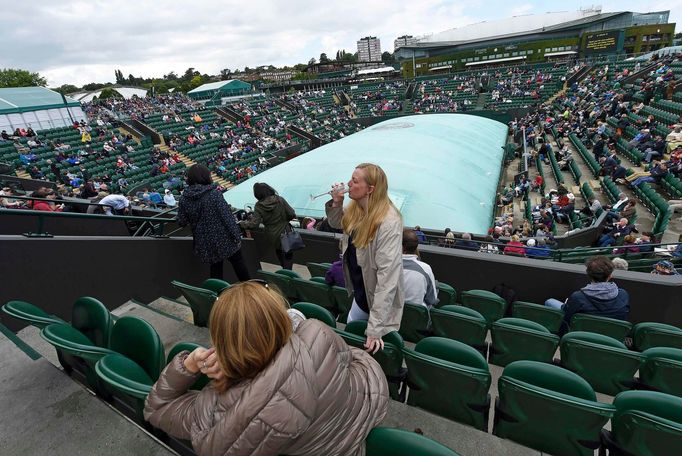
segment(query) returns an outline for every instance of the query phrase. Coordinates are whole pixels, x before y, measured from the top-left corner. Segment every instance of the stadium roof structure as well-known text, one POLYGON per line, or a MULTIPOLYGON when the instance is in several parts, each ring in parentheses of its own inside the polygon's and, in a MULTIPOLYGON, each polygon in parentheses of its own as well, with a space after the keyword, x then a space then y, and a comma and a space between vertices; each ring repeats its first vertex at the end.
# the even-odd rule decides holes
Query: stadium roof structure
POLYGON ((324 217, 325 196, 312 201, 311 196, 328 191, 334 182, 347 182, 357 164, 371 162, 380 165, 388 175, 389 195, 402 214, 406 226, 418 225, 431 229, 450 229, 475 233, 486 233, 492 221, 493 209, 507 135, 507 125, 490 119, 466 114, 429 114, 403 117, 385 121, 342 139, 315 149, 246 180, 224 194, 226 200, 236 208, 255 205, 252 187, 255 182, 266 182, 278 191, 294 208, 298 216, 324 217))
POLYGON ((62 95, 52 90, 42 87, 23 87, 21 88, 0 88, 0 114, 7 114, 28 112, 56 108, 80 106, 79 102, 69 97, 62 98, 62 95))
MULTIPOLYGON (((142 98, 146 96, 148 92, 146 89, 137 88, 129 87, 111 87, 111 89, 119 93, 126 100, 131 98, 135 96, 142 98)), ((78 93, 70 95, 75 98, 82 103, 88 102, 92 101, 95 97, 99 97, 103 90, 92 91, 94 92, 78 93)))
POLYGON ((204 84, 186 93, 192 98, 196 98, 209 97, 213 96, 217 93, 226 96, 241 94, 251 90, 251 85, 240 80, 232 79, 233 80, 228 80, 209 83, 204 84))

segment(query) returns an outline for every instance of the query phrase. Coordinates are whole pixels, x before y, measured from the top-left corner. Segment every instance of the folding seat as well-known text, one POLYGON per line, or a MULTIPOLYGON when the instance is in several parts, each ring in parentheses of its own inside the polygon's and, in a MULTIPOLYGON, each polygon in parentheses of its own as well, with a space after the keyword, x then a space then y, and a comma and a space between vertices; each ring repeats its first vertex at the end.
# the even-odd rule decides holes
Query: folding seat
POLYGON ((300 300, 317 304, 337 316, 338 312, 332 291, 330 286, 326 284, 323 278, 315 277, 310 280, 295 278, 291 279, 291 284, 293 291, 300 300), (313 279, 320 279, 318 281, 313 279))
POLYGON ((191 286, 178 281, 170 282, 186 299, 192 311, 194 325, 201 327, 207 327, 209 320, 211 310, 217 298, 217 293, 209 289, 191 286))
POLYGON ((435 309, 431 309, 432 329, 434 335, 440 337, 456 340, 476 348, 485 358, 487 353, 487 348, 486 337, 489 327, 487 320, 478 312, 470 308, 458 305, 448 305, 435 309))
POLYGON ((429 309, 425 306, 421 304, 417 304, 406 302, 404 304, 402 317, 399 332, 405 340, 416 343, 430 334, 429 325, 430 327, 430 322, 429 309))
POLYGON ((258 278, 262 279, 268 282, 269 285, 277 288, 283 296, 290 299, 297 300, 297 295, 291 283, 292 278, 287 275, 279 273, 279 271, 273 273, 262 270, 258 270, 257 273, 258 278))
POLYGON ((314 303, 306 302, 298 302, 291 307, 301 312, 307 318, 317 319, 318 320, 333 328, 336 328, 336 320, 333 314, 323 307, 314 303))
POLYGON ((622 342, 632 329, 632 324, 626 321, 582 313, 577 313, 572 316, 570 324, 570 331, 581 331, 592 332, 608 336, 622 342))
POLYGON ((564 317, 563 311, 559 309, 555 309, 539 304, 521 301, 516 301, 512 303, 512 317, 533 321, 540 324, 549 330, 551 333, 558 334, 564 317))
POLYGON ((457 294, 455 289, 451 286, 442 282, 438 282, 438 302, 437 307, 441 307, 445 305, 452 305, 456 304, 457 294))
POLYGON ((104 356, 96 363, 95 368, 98 376, 105 383, 112 394, 141 421, 144 422, 143 413, 144 401, 160 374, 165 364, 164 348, 159 335, 149 323, 137 317, 128 316, 119 318, 112 330, 110 348, 115 353, 104 356))
POLYGON ((327 271, 331 267, 331 263, 321 263, 307 262, 306 265, 311 277, 325 277, 327 271))
POLYGON ((641 387, 645 389, 658 391, 673 395, 682 397, 682 349, 666 347, 653 347, 641 352, 644 360, 639 370, 639 380, 641 387))
MULTIPOLYGON (((187 351, 191 352, 200 347, 202 348, 206 348, 199 344, 191 342, 179 342, 171 348, 167 356, 166 364, 169 364, 177 354, 183 351, 187 351)), ((202 374, 189 389, 196 390, 200 390, 209 383, 210 379, 206 376, 202 374)))
POLYGON ((545 362, 551 362, 559 343, 559 337, 553 334, 546 328, 540 324, 532 321, 515 318, 503 318, 493 323, 491 327, 491 333, 492 343, 490 349, 489 361, 493 364, 504 366, 516 360, 529 360, 545 362))
POLYGON ((632 330, 633 336, 633 345, 636 350, 643 351, 653 347, 670 347, 682 349, 682 329, 675 326, 653 322, 637 323, 632 330))
POLYGON ((335 302, 335 307, 338 312, 338 316, 337 320, 342 323, 346 323, 349 311, 352 305, 353 299, 352 297, 348 295, 348 292, 345 287, 333 286, 331 288, 331 292, 335 302))
POLYGON ((65 323, 63 320, 53 315, 47 313, 38 307, 30 303, 24 301, 12 300, 14 301, 9 301, 2 306, 2 311, 8 315, 36 327, 36 328, 41 329, 51 324, 65 323))
POLYGON ((407 383, 409 387, 407 403, 439 415, 474 427, 481 430, 487 430, 490 397, 488 393, 491 381, 488 365, 482 355, 474 348, 454 340, 438 337, 430 337, 418 342, 413 351, 407 348, 403 350, 408 371, 407 383))
POLYGON ((477 311, 483 315, 489 323, 503 317, 506 313, 507 303, 503 298, 492 292, 484 290, 470 290, 462 292, 461 297, 462 304, 477 311))
POLYGON ((633 388, 636 383, 634 377, 643 359, 641 354, 628 350, 622 342, 610 337, 595 333, 578 331, 574 331, 563 336, 560 343, 561 365, 566 368, 576 373, 589 382, 596 391, 613 396, 625 390, 633 388))
POLYGON ((441 444, 421 435, 406 430, 380 427, 372 430, 369 434, 365 442, 366 456, 412 456, 416 455, 423 456, 458 456, 458 454, 441 444))
MULTIPOLYGON (((404 402, 406 390, 404 383, 406 376, 406 370, 403 366, 403 355, 404 341, 398 332, 394 331, 383 336, 384 345, 384 349, 372 355, 381 367, 387 379, 389 387, 389 394, 392 399, 404 402)), ((347 344, 362 350, 365 350, 364 344, 366 340, 365 332, 367 325, 367 321, 363 320, 357 320, 347 324, 343 331, 337 329, 337 333, 345 340, 347 344)))
POLYGON ((589 383, 573 372, 551 364, 525 360, 514 362, 506 366, 498 382, 499 397, 496 403, 493 434, 501 438, 509 439, 537 450, 559 456, 592 456, 600 444, 600 432, 602 428, 614 414, 615 408, 611 405, 597 402, 595 393, 589 383))
POLYGON ((682 447, 682 398, 654 391, 627 391, 618 395, 613 402, 616 410, 611 423, 611 431, 603 430, 602 435, 603 448, 609 450, 609 454, 647 456, 678 456, 682 447))

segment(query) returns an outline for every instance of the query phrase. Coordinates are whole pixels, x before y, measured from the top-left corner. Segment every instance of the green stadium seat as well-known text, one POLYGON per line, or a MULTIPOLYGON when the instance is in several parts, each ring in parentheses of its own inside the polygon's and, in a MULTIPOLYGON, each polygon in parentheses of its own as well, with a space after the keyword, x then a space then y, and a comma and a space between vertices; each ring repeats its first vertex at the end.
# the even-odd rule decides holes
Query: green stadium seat
POLYGON ((475 348, 482 353, 485 358, 487 354, 487 348, 486 337, 489 327, 487 320, 478 312, 470 308, 458 305, 447 305, 436 309, 431 309, 432 329, 435 336, 456 340, 471 346, 475 348))
POLYGON ((483 315, 489 323, 503 317, 506 313, 507 303, 503 298, 492 292, 484 290, 470 290, 462 292, 461 296, 462 304, 477 311, 483 315))
POLYGON ((225 289, 229 288, 230 284, 228 282, 218 279, 212 278, 208 278, 198 287, 212 291, 217 295, 220 295, 225 289))
POLYGON ((415 343, 430 335, 429 324, 430 322, 429 309, 423 305, 406 302, 404 305, 402 317, 399 332, 405 340, 415 343))
POLYGON ((323 263, 308 262, 306 265, 311 277, 325 277, 326 273, 329 269, 331 267, 331 263, 323 263))
POLYGON ((677 397, 658 392, 648 391, 628 391, 620 394, 613 400, 616 411, 612 419, 611 431, 602 431, 602 440, 604 448, 609 450, 609 454, 645 456, 678 456, 682 447, 682 398, 677 397))
POLYGON ((62 320, 55 316, 48 314, 38 307, 30 303, 23 301, 14 300, 8 302, 2 306, 3 312, 12 317, 25 322, 40 329, 52 324, 66 323, 62 320))
POLYGON ((335 306, 339 313, 338 318, 339 323, 346 323, 349 312, 352 305, 353 299, 352 297, 348 295, 348 291, 343 287, 336 286, 332 286, 332 295, 335 301, 335 306))
POLYGON ((319 281, 309 280, 298 278, 293 278, 291 281, 291 286, 299 300, 314 303, 324 308, 334 315, 338 314, 335 300, 330 286, 325 283, 322 278, 322 284, 319 281))
POLYGON ((651 322, 637 323, 632 330, 633 336, 633 345, 636 350, 643 351, 653 347, 670 347, 682 349, 682 329, 671 325, 651 322))
MULTIPOLYGON (((169 364, 178 353, 185 351, 189 351, 190 353, 199 347, 204 348, 202 345, 191 342, 179 342, 172 347, 169 351, 167 357, 166 364, 169 364)), ((189 388, 195 390, 200 390, 204 387, 210 382, 210 378, 202 374, 198 380, 189 388)))
POLYGON ((407 383, 409 387, 408 403, 444 417, 466 424, 482 430, 487 430, 490 398, 488 391, 492 380, 485 358, 474 348, 454 340, 438 337, 429 337, 417 343, 414 350, 403 349, 408 371, 407 383))
POLYGON ((384 428, 380 427, 372 429, 365 442, 366 456, 458 456, 458 454, 441 444, 421 435, 401 429, 384 428))
POLYGON ((574 331, 563 336, 560 343, 561 365, 566 368, 576 373, 589 382, 596 391, 613 396, 625 390, 632 389, 636 383, 634 377, 643 359, 640 354, 629 350, 623 343, 613 338, 599 334, 590 332, 574 331))
POLYGON ((667 347, 653 347, 641 352, 644 360, 639 370, 639 381, 642 388, 661 392, 682 397, 682 349, 667 347))
MULTIPOLYGON (((392 399, 404 402, 406 390, 404 383, 406 376, 406 369, 403 368, 403 354, 404 342, 399 333, 394 331, 383 336, 384 348, 371 356, 378 362, 387 378, 389 389, 389 394, 392 399)), ((358 320, 348 323, 343 331, 337 330, 337 332, 345 341, 349 345, 365 351, 364 344, 366 340, 365 332, 367 325, 367 321, 363 320, 358 320)))
POLYGON ((435 307, 441 307, 447 305, 452 305, 456 304, 457 297, 457 293, 455 289, 451 286, 442 282, 438 282, 438 303, 435 307))
POLYGON ((192 311, 194 325, 201 327, 207 327, 209 322, 210 313, 217 298, 217 292, 208 289, 191 286, 178 281, 173 281, 171 284, 177 289, 187 301, 192 311))
POLYGON ((296 300, 297 296, 291 282, 292 278, 287 275, 278 273, 274 273, 262 270, 258 270, 257 273, 258 278, 267 281, 269 285, 278 289, 283 296, 290 299, 296 300))
POLYGON ((530 360, 544 362, 551 362, 559 343, 559 337, 552 333, 546 328, 540 324, 532 321, 516 318, 502 318, 492 323, 491 332, 492 343, 490 349, 489 359, 492 364, 503 366, 518 360, 530 360))
POLYGON ((592 456, 600 444, 600 431, 613 415, 616 409, 609 404, 597 403, 594 391, 587 381, 576 374, 565 369, 551 364, 532 361, 517 361, 506 366, 498 382, 499 398, 496 404, 493 433, 499 437, 512 440, 542 452, 560 456, 592 456))
POLYGON ((564 317, 563 310, 555 309, 539 304, 521 301, 516 301, 512 303, 512 317, 533 321, 540 324, 549 330, 551 333, 558 334, 564 317))
POLYGON ((317 319, 318 320, 333 328, 337 327, 336 326, 336 320, 333 314, 323 307, 314 303, 306 302, 298 302, 291 307, 301 312, 307 318, 317 319))
POLYGON ((582 331, 593 332, 611 337, 622 342, 632 329, 631 323, 621 320, 581 313, 577 313, 572 316, 570 324, 570 331, 582 331))

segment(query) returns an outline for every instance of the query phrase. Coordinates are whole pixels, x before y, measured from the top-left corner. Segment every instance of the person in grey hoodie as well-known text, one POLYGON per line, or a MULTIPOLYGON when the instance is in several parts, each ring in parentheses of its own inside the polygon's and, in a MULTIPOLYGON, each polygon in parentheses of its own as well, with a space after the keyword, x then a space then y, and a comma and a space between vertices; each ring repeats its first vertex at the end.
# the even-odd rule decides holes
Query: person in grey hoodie
POLYGON ((630 307, 628 293, 610 281, 614 267, 610 259, 603 256, 594 256, 587 261, 587 274, 592 282, 581 289, 572 293, 564 303, 556 299, 551 298, 545 302, 545 306, 563 310, 564 314, 564 322, 562 326, 562 333, 566 332, 572 316, 577 313, 582 313, 628 321, 630 307))

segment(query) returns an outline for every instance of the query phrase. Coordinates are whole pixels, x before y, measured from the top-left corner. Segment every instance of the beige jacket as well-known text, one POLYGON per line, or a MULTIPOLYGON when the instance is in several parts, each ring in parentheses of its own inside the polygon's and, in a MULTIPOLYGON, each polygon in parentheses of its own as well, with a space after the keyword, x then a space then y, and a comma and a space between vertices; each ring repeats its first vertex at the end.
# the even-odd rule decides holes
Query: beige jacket
MULTIPOLYGON (((403 288, 402 245, 402 232, 403 228, 402 219, 397 211, 392 206, 378 229, 374 238, 367 248, 356 248, 358 264, 361 268, 370 313, 366 332, 366 336, 377 337, 382 337, 386 334, 399 329, 404 305, 403 288)), ((325 206, 326 212, 330 226, 338 229, 342 228, 343 207, 333 208, 331 199, 325 206)), ((344 260, 343 265, 345 283, 350 296, 352 293, 352 283, 348 269, 344 260)), ((344 256, 348 245, 348 233, 343 233, 341 249, 344 256)))
POLYGON ((320 456, 349 455, 361 456, 365 454, 364 440, 372 428, 382 421, 387 412, 388 388, 385 376, 377 362, 365 352, 348 346, 332 329, 316 320, 307 320, 300 323, 289 341, 276 356, 272 363, 255 377, 233 386, 223 393, 218 393, 211 384, 200 391, 187 390, 198 377, 184 370, 183 360, 187 352, 179 353, 164 370, 145 401, 144 417, 153 425, 178 438, 189 439, 198 455, 297 455, 320 456))

